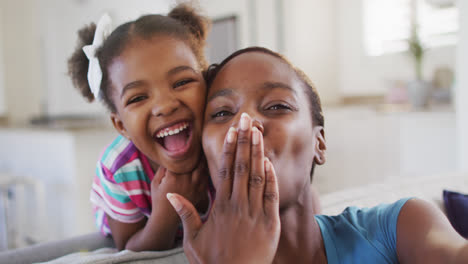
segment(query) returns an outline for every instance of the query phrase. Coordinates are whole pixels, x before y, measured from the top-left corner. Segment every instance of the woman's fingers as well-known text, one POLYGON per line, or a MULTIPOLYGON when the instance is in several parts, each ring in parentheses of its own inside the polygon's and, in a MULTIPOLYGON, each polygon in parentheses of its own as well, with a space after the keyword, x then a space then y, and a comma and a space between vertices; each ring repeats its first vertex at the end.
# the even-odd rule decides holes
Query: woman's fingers
POLYGON ((279 218, 279 195, 278 184, 276 174, 273 166, 271 162, 268 158, 265 158, 265 165, 264 163, 265 171, 265 180, 266 178, 265 188, 263 196, 263 200, 265 215, 272 218, 277 217, 279 218))
POLYGON ((251 119, 246 113, 242 113, 239 124, 238 136, 237 141, 237 146, 235 158, 234 169, 234 175, 232 196, 230 197, 240 205, 244 204, 244 202, 247 202, 248 196, 248 182, 250 173, 251 161, 251 119))
POLYGON ((223 151, 221 159, 221 167, 217 174, 218 179, 218 183, 216 187, 216 201, 225 201, 231 198, 233 178, 233 167, 236 150, 237 133, 235 128, 231 127, 226 135, 225 141, 224 142, 223 151))
POLYGON ((181 219, 185 235, 184 234, 184 239, 191 238, 195 237, 202 225, 202 222, 199 215, 196 210, 192 203, 183 197, 177 194, 173 193, 167 193, 166 197, 169 201, 181 219))
POLYGON ((252 127, 252 132, 251 159, 251 170, 249 180, 249 191, 250 213, 257 212, 262 208, 263 204, 263 199, 265 183, 264 157, 263 138, 262 134, 256 127, 252 127))

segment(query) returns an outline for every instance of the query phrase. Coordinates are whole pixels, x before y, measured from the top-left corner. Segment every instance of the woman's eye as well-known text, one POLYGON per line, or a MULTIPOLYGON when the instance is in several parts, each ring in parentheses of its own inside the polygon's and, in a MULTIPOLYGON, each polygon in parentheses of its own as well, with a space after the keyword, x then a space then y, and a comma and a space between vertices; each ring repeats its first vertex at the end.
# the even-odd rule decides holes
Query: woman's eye
POLYGON ((194 81, 193 79, 185 79, 180 81, 179 81, 174 84, 174 88, 176 88, 182 86, 183 86, 194 81))
POLYGON ((142 96, 137 96, 133 97, 128 101, 127 105, 134 103, 136 103, 143 100, 147 98, 148 97, 144 96, 140 95, 142 96))
POLYGON ((225 118, 234 114, 230 112, 225 110, 221 110, 223 111, 219 111, 213 114, 212 117, 214 119, 220 119, 225 118))
POLYGON ((284 104, 277 104, 273 105, 267 108, 267 110, 291 110, 293 109, 289 106, 284 104))

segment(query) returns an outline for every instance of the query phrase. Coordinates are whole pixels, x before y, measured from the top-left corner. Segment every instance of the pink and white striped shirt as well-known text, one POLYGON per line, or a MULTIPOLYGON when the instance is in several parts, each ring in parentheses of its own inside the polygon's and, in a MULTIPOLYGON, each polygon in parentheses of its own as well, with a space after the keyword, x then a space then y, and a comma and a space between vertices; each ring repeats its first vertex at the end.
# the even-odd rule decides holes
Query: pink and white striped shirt
MULTIPOLYGON (((90 199, 93 205, 96 219, 96 224, 102 234, 107 235, 111 233, 107 220, 106 215, 114 219, 124 223, 134 223, 139 221, 145 217, 149 217, 152 209, 151 190, 151 182, 154 176, 154 172, 146 156, 137 149, 132 142, 122 136, 118 136, 105 150, 97 164, 96 171, 96 175, 93 181, 90 199)), ((210 200, 210 209, 212 197, 209 194, 210 200)), ((207 190, 208 194, 212 193, 207 190)))

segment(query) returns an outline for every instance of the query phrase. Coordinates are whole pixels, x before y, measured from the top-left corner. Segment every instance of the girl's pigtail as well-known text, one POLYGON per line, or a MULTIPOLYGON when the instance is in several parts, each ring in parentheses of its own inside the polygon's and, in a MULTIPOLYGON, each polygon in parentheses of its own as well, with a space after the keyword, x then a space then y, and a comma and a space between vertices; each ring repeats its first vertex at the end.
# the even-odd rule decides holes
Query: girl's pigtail
POLYGON ((204 55, 204 47, 205 49, 207 35, 211 25, 210 20, 206 17, 201 15, 197 12, 193 6, 187 3, 182 3, 173 8, 168 14, 168 16, 181 22, 189 31, 193 37, 191 40, 193 46, 194 44, 194 49, 199 62, 202 69, 205 69, 209 66, 204 55))
POLYGON ((186 3, 182 3, 173 8, 168 14, 168 16, 179 21, 188 28, 191 33, 198 41, 200 46, 204 46, 206 38, 207 38, 207 34, 211 26, 210 21, 207 17, 200 15, 197 11, 193 6, 186 3))
POLYGON ((96 30, 96 26, 93 22, 89 25, 84 27, 78 31, 78 36, 77 45, 75 50, 72 55, 68 60, 68 73, 72 80, 73 84, 89 102, 92 102, 95 98, 90 88, 88 81, 87 76, 89 65, 89 61, 82 49, 84 46, 92 44, 94 36, 96 30))

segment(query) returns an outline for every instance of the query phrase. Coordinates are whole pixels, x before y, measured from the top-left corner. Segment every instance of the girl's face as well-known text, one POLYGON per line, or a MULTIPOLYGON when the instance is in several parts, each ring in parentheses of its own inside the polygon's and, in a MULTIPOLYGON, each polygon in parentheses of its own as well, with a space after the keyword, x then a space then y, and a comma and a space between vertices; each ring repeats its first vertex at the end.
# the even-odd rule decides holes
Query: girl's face
POLYGON ((234 58, 225 65, 217 75, 208 92, 203 134, 203 147, 208 163, 212 179, 216 187, 218 180, 216 176, 219 170, 221 161, 219 157, 222 151, 225 135, 230 127, 237 127, 242 113, 246 112, 253 118, 253 124, 263 132, 265 155, 271 160, 277 173, 280 195, 280 207, 284 206, 291 202, 297 201, 300 194, 304 189, 309 187, 310 180, 309 176, 313 160, 318 154, 314 146, 318 144, 316 131, 321 131, 321 128, 313 128, 309 105, 302 83, 294 72, 286 63, 271 55, 259 52, 247 52, 234 58))
POLYGON ((201 153, 201 131, 206 92, 205 83, 195 56, 190 47, 183 41, 167 36, 157 36, 148 40, 136 39, 129 44, 121 55, 112 61, 108 70, 111 83, 113 90, 111 96, 117 111, 111 115, 112 122, 119 133, 131 140, 139 150, 143 152, 152 162, 153 169, 160 165, 176 173, 185 173, 194 169, 198 163, 201 153))

